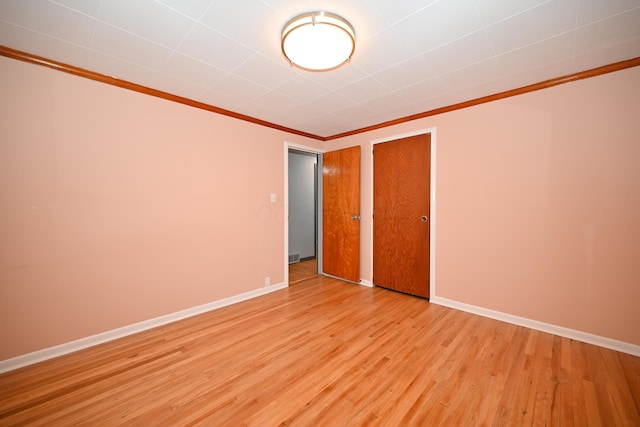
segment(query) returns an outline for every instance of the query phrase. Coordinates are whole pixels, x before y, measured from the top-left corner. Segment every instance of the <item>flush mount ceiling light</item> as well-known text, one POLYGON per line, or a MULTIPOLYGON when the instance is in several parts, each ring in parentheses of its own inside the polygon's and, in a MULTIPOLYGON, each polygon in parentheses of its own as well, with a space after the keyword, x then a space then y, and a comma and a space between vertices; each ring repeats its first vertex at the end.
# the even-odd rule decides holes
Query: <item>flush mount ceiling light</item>
POLYGON ((299 15, 292 19, 284 26, 281 37, 283 41, 281 45, 283 53, 291 65, 307 71, 326 71, 334 69, 350 61, 355 49, 355 31, 348 21, 341 17, 332 13, 321 11, 315 11, 299 15))

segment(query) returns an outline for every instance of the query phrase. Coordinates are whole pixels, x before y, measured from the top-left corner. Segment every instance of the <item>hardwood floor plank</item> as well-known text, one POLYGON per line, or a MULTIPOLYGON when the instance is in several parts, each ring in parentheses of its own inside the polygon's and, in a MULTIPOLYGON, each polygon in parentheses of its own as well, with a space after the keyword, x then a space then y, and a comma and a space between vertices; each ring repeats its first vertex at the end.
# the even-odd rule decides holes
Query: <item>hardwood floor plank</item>
POLYGON ((601 421, 602 418, 599 411, 597 394, 595 385, 592 381, 583 380, 583 393, 584 393, 582 397, 585 403, 585 407, 587 411, 585 415, 587 421, 586 425, 590 426, 599 427, 603 425, 601 421))
POLYGON ((302 261, 295 263, 289 264, 288 268, 289 270, 289 284, 293 284, 313 277, 317 276, 318 266, 317 259, 314 258, 310 260, 302 261))
POLYGON ((584 387, 585 387, 584 380, 587 375, 587 362, 584 349, 583 344, 577 341, 571 340, 570 344, 571 360, 571 364, 569 368, 570 374, 570 382, 572 386, 572 397, 571 402, 573 402, 573 425, 582 425, 586 426, 589 424, 587 415, 589 410, 586 405, 586 401, 583 397, 585 392, 584 387))
POLYGON ((378 288, 364 287, 318 276, 273 293, 35 365, 0 375, 0 425, 85 426, 195 425, 301 426, 548 425, 640 426, 640 358, 432 304, 425 300, 378 288))

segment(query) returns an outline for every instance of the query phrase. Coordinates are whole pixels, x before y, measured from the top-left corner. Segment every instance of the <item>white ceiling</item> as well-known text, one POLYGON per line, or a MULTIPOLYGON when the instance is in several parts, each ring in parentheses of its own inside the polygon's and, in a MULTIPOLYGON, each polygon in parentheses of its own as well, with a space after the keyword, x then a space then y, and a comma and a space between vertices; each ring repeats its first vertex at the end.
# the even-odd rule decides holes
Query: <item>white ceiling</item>
POLYGON ((331 136, 507 90, 640 56, 640 0, 237 0, 0 0, 0 44, 5 46, 198 101, 320 137, 331 136), (340 14, 353 24, 358 42, 352 63, 327 73, 304 72, 288 66, 280 50, 280 33, 283 25, 296 14, 313 10, 324 10, 340 14))

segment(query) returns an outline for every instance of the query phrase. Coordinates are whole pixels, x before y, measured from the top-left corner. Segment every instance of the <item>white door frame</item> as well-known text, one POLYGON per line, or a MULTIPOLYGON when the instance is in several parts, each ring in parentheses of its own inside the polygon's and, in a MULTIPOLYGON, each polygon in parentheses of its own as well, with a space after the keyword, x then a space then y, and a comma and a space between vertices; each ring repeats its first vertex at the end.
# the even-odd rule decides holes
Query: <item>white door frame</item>
MULTIPOLYGON (((382 143, 405 138, 428 133, 431 134, 430 155, 430 216, 429 220, 430 240, 430 272, 429 276, 430 294, 430 299, 436 297, 436 218, 436 175, 437 127, 427 128, 374 140, 370 142, 372 151, 375 144, 382 143)), ((373 217, 374 181, 373 168, 374 156, 371 156, 371 173, 370 177, 371 187, 371 204, 370 211, 373 217)), ((370 252, 371 266, 370 277, 373 279, 373 218, 372 219, 370 229, 371 254, 370 252)))
MULTIPOLYGON (((284 281, 287 287, 289 284, 289 270, 288 266, 289 250, 289 188, 288 181, 289 173, 288 158, 289 150, 292 149, 318 155, 318 165, 317 172, 320 176, 322 169, 322 155, 327 150, 298 144, 285 141, 284 144, 284 202, 285 206, 284 227, 284 281)), ((317 226, 318 231, 316 255, 318 262, 318 268, 321 272, 322 264, 322 185, 320 178, 318 181, 318 203, 317 226)))

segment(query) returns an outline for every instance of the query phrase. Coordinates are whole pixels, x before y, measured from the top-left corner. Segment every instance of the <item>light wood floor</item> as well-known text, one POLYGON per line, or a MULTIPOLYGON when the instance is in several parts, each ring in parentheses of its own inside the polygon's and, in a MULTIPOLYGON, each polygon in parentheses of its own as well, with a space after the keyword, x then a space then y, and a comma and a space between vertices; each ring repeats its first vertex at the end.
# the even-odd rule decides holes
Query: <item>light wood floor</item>
POLYGON ((87 426, 176 426, 195 425, 218 426, 363 426, 474 426, 479 425, 640 426, 640 358, 435 305, 425 300, 377 288, 368 288, 319 276, 274 293, 36 365, 0 375, 0 425, 87 426))
POLYGON ((317 275, 317 269, 318 265, 317 263, 317 259, 309 260, 291 264, 288 265, 289 271, 289 284, 295 283, 315 276, 317 275))

